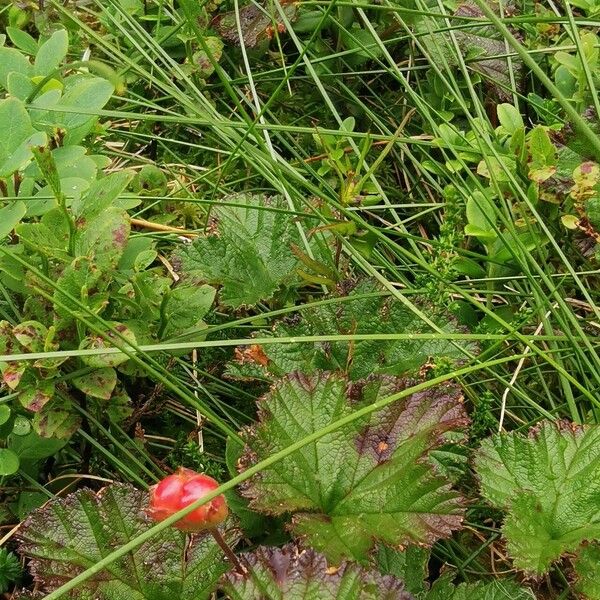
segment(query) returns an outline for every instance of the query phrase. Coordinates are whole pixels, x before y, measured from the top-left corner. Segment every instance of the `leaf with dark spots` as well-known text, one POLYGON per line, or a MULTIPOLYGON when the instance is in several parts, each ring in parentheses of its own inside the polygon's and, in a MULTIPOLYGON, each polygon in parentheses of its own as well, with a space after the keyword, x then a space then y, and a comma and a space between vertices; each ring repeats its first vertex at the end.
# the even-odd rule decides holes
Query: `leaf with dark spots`
POLYGON ((47 402, 40 410, 35 413, 32 424, 36 433, 42 437, 47 438, 54 437, 60 439, 68 439, 76 432, 81 423, 81 417, 75 410, 68 399, 59 397, 54 397, 51 401, 47 402))
POLYGON ((122 209, 113 207, 105 210, 97 216, 89 221, 86 227, 75 236, 75 250, 76 256, 83 256, 89 258, 100 270, 105 271, 116 267, 127 243, 130 231, 130 223, 126 212, 122 209))
MULTIPOLYGON (((106 329, 105 336, 109 338, 108 340, 97 334, 89 335, 81 341, 79 348, 82 350, 89 350, 124 347, 130 349, 137 344, 135 335, 132 330, 122 323, 113 322, 109 322, 110 329, 106 329), (124 341, 121 336, 126 339, 124 341)), ((129 360, 129 356, 122 352, 112 352, 108 353, 91 355, 85 355, 81 357, 82 362, 89 366, 98 368, 109 367, 115 367, 129 360)))
POLYGON ((59 277, 53 295, 53 307, 57 314, 64 319, 69 320, 82 311, 81 304, 90 307, 96 307, 108 302, 103 290, 106 286, 106 277, 90 258, 84 257, 78 257, 67 266, 59 277), (74 297, 80 304, 73 300, 69 296, 74 297))
POLYGON ((110 399, 117 383, 117 374, 114 368, 108 367, 95 369, 89 373, 73 379, 72 382, 74 386, 89 396, 105 400, 110 399))
POLYGON ((27 350, 31 352, 40 352, 44 351, 45 344, 48 334, 48 330, 46 326, 36 321, 26 321, 21 323, 13 328, 13 334, 19 343, 27 350))
POLYGON ((244 575, 232 571, 223 577, 221 587, 230 600, 414 600, 413 596, 407 592, 402 581, 390 575, 385 575, 365 569, 353 563, 343 562, 334 566, 328 564, 326 557, 310 549, 304 549, 294 544, 287 544, 281 548, 259 547, 252 552, 241 555, 244 561, 252 570, 244 575))
MULTIPOLYGON (((154 524, 144 515, 148 502, 147 494, 128 485, 114 484, 95 493, 85 489, 52 501, 29 516, 19 530, 19 552, 29 559, 29 566, 37 588, 48 593, 96 563, 117 548, 149 529, 154 524)), ((227 569, 221 550, 210 535, 195 535, 188 543, 184 534, 173 528, 168 528, 112 563, 68 594, 64 598, 106 600, 204 600, 209 598, 218 579, 227 569)))
POLYGON ((43 381, 38 381, 33 385, 31 385, 24 389, 20 392, 18 398, 23 407, 33 412, 38 412, 53 398, 55 391, 54 381, 50 380, 45 380, 43 381))
MULTIPOLYGON (((430 458, 430 452, 447 442, 447 433, 461 431, 468 423, 459 388, 451 383, 407 396, 370 415, 358 419, 324 436, 250 478, 241 488, 242 495, 248 498, 252 509, 276 515, 295 513, 291 527, 293 534, 307 537, 309 543, 333 561, 345 559, 365 560, 376 540, 395 546, 411 543, 429 545, 450 534, 462 523, 463 501, 447 479, 438 474, 430 458)), ((310 376, 293 373, 275 384, 269 393, 259 401, 259 423, 243 433, 247 447, 238 464, 242 470, 365 406, 406 389, 412 382, 392 377, 372 377, 364 381, 351 383, 342 374, 320 373, 310 376)))

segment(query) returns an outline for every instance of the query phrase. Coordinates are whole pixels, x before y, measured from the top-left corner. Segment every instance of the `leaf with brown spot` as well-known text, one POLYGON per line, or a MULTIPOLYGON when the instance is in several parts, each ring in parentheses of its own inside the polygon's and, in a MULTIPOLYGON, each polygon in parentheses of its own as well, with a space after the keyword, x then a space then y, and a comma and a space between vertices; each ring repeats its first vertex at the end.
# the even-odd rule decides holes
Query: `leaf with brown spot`
POLYGON ((9 363, 4 363, 4 366, 2 370, 2 378, 5 384, 12 390, 14 390, 18 387, 27 368, 27 363, 23 362, 13 362, 9 363))
MULTIPOLYGON (((446 478, 438 474, 430 458, 430 452, 445 443, 448 433, 463 429, 468 423, 459 388, 451 383, 405 397, 384 408, 341 427, 265 469, 242 485, 241 493, 249 499, 251 508, 274 515, 295 513, 291 527, 293 534, 307 537, 309 544, 335 562, 347 558, 364 561, 377 540, 395 546, 412 543, 430 545, 461 526, 464 502, 446 478)), ((242 470, 254 464, 367 405, 401 391, 410 385, 409 381, 392 377, 375 377, 352 383, 340 374, 318 373, 310 377, 295 373, 277 382, 269 393, 259 401, 259 421, 256 427, 245 431, 246 449, 239 463, 242 470)))
POLYGON ((44 325, 36 321, 26 321, 21 323, 13 328, 13 334, 19 343, 27 350, 31 352, 40 352, 44 351, 46 338, 48 337, 48 328, 44 325))
MULTIPOLYGON (((79 349, 86 350, 113 348, 124 347, 127 349, 128 345, 133 345, 137 344, 135 335, 132 330, 122 323, 114 322, 108 322, 110 329, 106 330, 105 334, 109 339, 107 340, 103 337, 97 334, 90 335, 83 339, 80 344, 79 349), (126 341, 122 340, 120 336, 124 337, 126 341)), ((119 351, 102 354, 83 356, 81 358, 82 362, 89 366, 98 368, 109 367, 116 367, 130 359, 125 353, 119 351)))
POLYGON ((84 229, 77 233, 75 240, 75 250, 76 256, 83 256, 89 258, 93 264, 103 271, 107 271, 116 267, 128 241, 130 230, 130 223, 127 213, 120 208, 112 207, 105 210, 89 221, 84 229))
POLYGON ((54 395, 55 389, 54 381, 50 380, 43 381, 38 381, 33 385, 29 386, 20 392, 18 398, 23 407, 33 412, 38 412, 51 400, 54 395))
POLYGON ((48 438, 53 437, 61 439, 67 439, 71 437, 79 427, 81 423, 81 417, 74 409, 69 400, 62 398, 56 397, 44 405, 39 411, 35 413, 32 424, 36 433, 42 437, 48 438))
POLYGON ((89 373, 73 379, 72 382, 75 387, 85 393, 86 395, 104 400, 110 399, 117 382, 117 374, 114 368, 107 367, 105 368, 99 368, 89 373))

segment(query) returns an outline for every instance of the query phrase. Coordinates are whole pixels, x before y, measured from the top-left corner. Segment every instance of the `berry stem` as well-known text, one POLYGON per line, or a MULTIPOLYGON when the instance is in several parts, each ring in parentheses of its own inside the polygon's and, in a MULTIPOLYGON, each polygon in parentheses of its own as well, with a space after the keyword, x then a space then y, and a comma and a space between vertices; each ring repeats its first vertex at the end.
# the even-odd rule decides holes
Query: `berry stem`
POLYGON ((249 572, 233 551, 221 534, 217 527, 210 529, 211 534, 224 553, 236 570, 240 575, 245 575, 249 572))

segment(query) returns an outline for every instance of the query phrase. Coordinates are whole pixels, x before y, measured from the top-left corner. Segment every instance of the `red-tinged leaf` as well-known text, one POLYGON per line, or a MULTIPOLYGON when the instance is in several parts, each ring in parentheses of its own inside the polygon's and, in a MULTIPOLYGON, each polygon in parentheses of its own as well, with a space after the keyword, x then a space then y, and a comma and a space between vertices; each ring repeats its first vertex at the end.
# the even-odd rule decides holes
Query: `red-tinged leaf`
MULTIPOLYGON (((148 499, 148 494, 130 486, 116 484, 104 488, 97 493, 84 489, 53 501, 32 513, 19 530, 19 552, 30 559, 29 566, 37 588, 47 594, 100 560, 112 551, 149 529, 154 524, 145 515, 148 499)), ((184 534, 172 528, 168 528, 97 573, 64 597, 81 600, 206 600, 212 594, 217 580, 227 569, 221 550, 210 535, 198 535, 188 541, 184 534)))
MULTIPOLYGON (((460 430, 468 424, 459 388, 451 383, 407 396, 376 412, 337 429, 257 474, 242 486, 242 494, 249 499, 252 509, 276 515, 295 513, 291 527, 293 534, 308 537, 308 543, 335 562, 347 558, 364 560, 377 540, 395 546, 412 543, 429 545, 461 526, 463 511, 462 499, 445 478, 438 475, 428 453, 444 443, 448 432, 460 430)), ((394 377, 373 377, 353 384, 340 374, 322 373, 309 377, 294 373, 278 382, 259 403, 259 424, 244 433, 247 448, 239 463, 242 470, 365 406, 403 390, 411 383, 394 377)))
POLYGON ((19 400, 23 407, 33 412, 38 412, 51 400, 54 395, 55 389, 54 382, 50 379, 45 381, 37 381, 34 385, 29 386, 19 393, 19 400))
POLYGON ((376 571, 369 571, 355 564, 346 562, 330 566, 325 557, 311 549, 303 549, 294 544, 288 544, 281 548, 258 547, 254 552, 241 555, 244 561, 251 569, 251 573, 241 574, 231 571, 222 580, 222 587, 230 600, 255 600, 259 599, 282 600, 413 600, 414 596, 407 592, 402 581, 390 575, 383 575, 376 571))
POLYGON ((16 389, 20 383, 23 376, 27 368, 27 364, 23 362, 13 362, 7 364, 2 371, 2 377, 5 384, 12 390, 16 389))
POLYGON ((23 347, 31 352, 40 352, 44 351, 45 342, 48 335, 48 328, 42 324, 36 321, 28 321, 21 323, 13 328, 13 334, 17 340, 23 347))

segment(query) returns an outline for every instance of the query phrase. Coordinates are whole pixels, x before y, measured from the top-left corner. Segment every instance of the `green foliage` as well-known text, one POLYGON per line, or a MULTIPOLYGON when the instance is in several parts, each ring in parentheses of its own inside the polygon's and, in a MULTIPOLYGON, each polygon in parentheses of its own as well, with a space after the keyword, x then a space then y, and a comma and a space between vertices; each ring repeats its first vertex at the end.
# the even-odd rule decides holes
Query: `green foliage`
POLYGON ((575 552, 584 541, 600 538, 600 524, 597 511, 600 483, 597 476, 600 458, 600 428, 591 426, 586 428, 564 422, 555 423, 544 422, 531 429, 527 437, 516 433, 498 435, 484 441, 476 459, 475 468, 480 479, 482 495, 494 506, 508 511, 502 532, 506 538, 509 552, 518 568, 539 576, 548 571, 552 563, 568 552, 575 552))
POLYGON ((215 581, 230 566, 212 541, 162 533, 69 592, 73 598, 187 597, 375 597, 470 600, 534 597, 510 572, 520 567, 540 598, 599 598, 594 428, 570 423, 597 423, 600 361, 597 351, 600 168, 597 0, 573 0, 564 5, 468 2, 254 3, 215 0, 66 2, 0 0, 0 524, 6 527, 28 517, 22 559, 29 570, 21 597, 42 597, 148 529, 141 492, 117 486, 98 495, 81 490, 40 509, 50 493, 61 496, 95 480, 150 482, 164 469, 183 464, 221 477, 267 458, 272 463, 227 496, 241 534, 242 566, 215 581), (413 384, 399 377, 414 376, 423 387, 443 376, 456 379, 356 418, 380 399, 413 384), (512 430, 553 416, 560 425, 539 425, 529 437, 512 430), (324 437, 288 454, 289 445, 324 432, 324 437), (483 484, 480 495, 471 467, 474 463, 483 484), (245 563, 253 563, 258 576, 243 573, 245 563), (270 384, 274 388, 257 405, 254 401, 270 384), (486 438, 500 426, 511 433, 486 438), (234 434, 242 427, 246 449, 234 434), (458 532, 465 509, 468 527, 458 532))
POLYGON ((214 207, 213 213, 217 221, 215 233, 197 239, 190 248, 185 249, 179 256, 182 271, 188 280, 198 279, 214 285, 222 286, 219 298, 224 305, 234 308, 254 305, 263 300, 270 300, 279 290, 297 285, 295 269, 299 262, 292 250, 293 246, 302 244, 297 227, 287 214, 280 212, 284 205, 280 199, 266 199, 255 196, 243 195, 230 198, 237 206, 214 207))
MULTIPOLYGON (((125 485, 112 485, 95 493, 89 490, 81 490, 62 499, 56 499, 33 513, 25 522, 19 532, 19 551, 30 559, 30 568, 40 589, 47 593, 103 558, 110 549, 124 544, 150 527, 153 523, 143 514, 147 503, 147 494, 125 485)), ((168 529, 139 548, 127 554, 68 597, 82 599, 114 600, 125 598, 144 600, 166 600, 174 597, 193 600, 208 599, 217 580, 227 569, 218 546, 210 535, 197 535, 190 544, 184 534, 174 529, 168 529)))
POLYGON ((505 580, 493 581, 489 583, 480 582, 472 584, 463 583, 458 585, 453 584, 451 576, 442 576, 433 585, 430 591, 425 595, 426 600, 534 600, 534 596, 530 590, 519 586, 510 580, 505 580))
POLYGON ((0 593, 4 593, 7 592, 11 584, 16 581, 21 577, 22 569, 18 557, 13 553, 4 548, 0 548, 0 593))
MULTIPOLYGON (((254 372, 266 376, 278 376, 298 370, 304 373, 312 373, 318 370, 340 370, 354 380, 374 374, 402 375, 415 372, 429 360, 441 360, 446 356, 454 365, 464 362, 470 354, 477 354, 478 348, 475 343, 440 339, 410 339, 410 334, 431 333, 431 328, 416 311, 426 314, 443 332, 458 334, 461 330, 453 316, 442 310, 433 310, 429 303, 419 300, 411 300, 415 308, 404 305, 392 296, 387 296, 373 280, 366 279, 356 282, 346 282, 339 285, 335 297, 340 301, 302 310, 299 316, 276 323, 270 335, 276 338, 339 335, 373 335, 375 339, 310 343, 266 344, 261 349, 263 369, 256 369, 261 363, 247 361, 252 358, 242 352, 242 374, 250 375, 254 372), (404 333, 408 338, 393 340, 384 337, 404 333), (252 372, 247 366, 255 368, 252 372)), ((229 370, 231 376, 241 375, 233 364, 229 370)))
POLYGON ((329 567, 326 557, 310 549, 303 549, 293 544, 288 544, 280 548, 259 547, 251 553, 243 554, 243 561, 251 568, 251 573, 239 574, 230 572, 224 579, 223 589, 231 600, 254 600, 258 598, 266 600, 300 599, 309 600, 414 600, 413 596, 405 591, 403 582, 389 575, 382 575, 375 571, 368 571, 352 563, 336 563, 334 567, 329 567))
MULTIPOLYGON (((448 432, 460 430, 468 423, 461 401, 460 391, 454 386, 441 387, 405 397, 388 407, 333 431, 255 476, 242 486, 242 495, 250 499, 250 508, 275 515, 295 512, 290 529, 333 561, 350 558, 364 562, 376 539, 391 545, 411 543, 430 544, 450 534, 462 521, 462 500, 444 477, 437 475, 429 458, 431 451, 443 444, 448 432)), ((239 463, 245 468, 363 407, 403 390, 407 384, 404 380, 393 378, 374 378, 352 383, 341 375, 321 373, 310 377, 297 372, 275 383, 272 389, 259 403, 259 423, 243 435, 248 447, 239 463)))
POLYGON ((590 544, 584 544, 579 550, 574 560, 574 569, 577 579, 574 589, 586 598, 590 600, 598 600, 600 597, 600 546, 595 542, 590 544))

